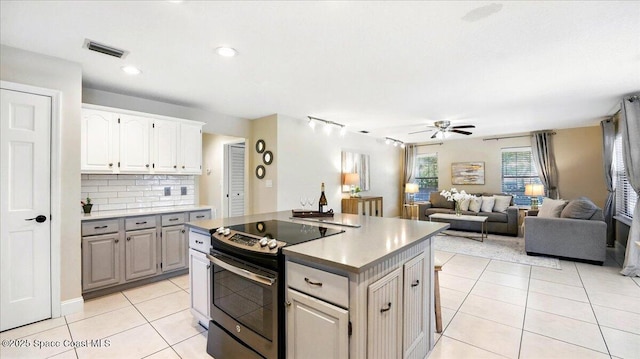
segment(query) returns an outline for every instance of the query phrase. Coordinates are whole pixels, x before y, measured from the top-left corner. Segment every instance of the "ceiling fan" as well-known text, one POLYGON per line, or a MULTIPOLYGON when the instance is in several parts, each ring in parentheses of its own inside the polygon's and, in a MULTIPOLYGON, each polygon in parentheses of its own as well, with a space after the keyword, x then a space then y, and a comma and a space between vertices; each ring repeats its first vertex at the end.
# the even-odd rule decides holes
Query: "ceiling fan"
MULTIPOLYGON (((433 126, 426 126, 429 127, 434 128, 436 132, 430 137, 432 139, 437 137, 441 132, 443 135, 447 132, 452 132, 461 134, 466 135, 471 135, 473 132, 464 131, 459 129, 471 128, 475 128, 475 125, 467 125, 451 126, 450 121, 442 120, 444 121, 435 121, 433 126)), ((433 131, 431 128, 426 130, 419 131, 408 133, 413 134, 431 131, 433 131)))

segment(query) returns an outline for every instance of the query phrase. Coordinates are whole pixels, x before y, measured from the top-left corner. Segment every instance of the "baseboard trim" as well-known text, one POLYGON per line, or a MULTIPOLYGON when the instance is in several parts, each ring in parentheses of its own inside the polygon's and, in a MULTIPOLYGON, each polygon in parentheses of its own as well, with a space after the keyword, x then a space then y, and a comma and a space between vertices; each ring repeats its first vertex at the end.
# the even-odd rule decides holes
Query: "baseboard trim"
POLYGON ((61 316, 63 316, 82 311, 84 306, 84 301, 83 297, 78 297, 69 300, 63 301, 61 303, 61 316))

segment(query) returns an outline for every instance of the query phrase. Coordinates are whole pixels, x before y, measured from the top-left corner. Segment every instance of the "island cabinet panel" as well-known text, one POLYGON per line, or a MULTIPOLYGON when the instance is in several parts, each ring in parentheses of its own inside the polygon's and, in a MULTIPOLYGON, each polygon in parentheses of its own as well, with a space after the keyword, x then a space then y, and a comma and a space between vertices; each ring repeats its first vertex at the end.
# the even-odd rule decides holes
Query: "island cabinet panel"
POLYGON ((420 254, 404 264, 404 272, 403 291, 404 295, 403 332, 403 358, 418 358, 422 359, 428 343, 427 336, 427 327, 428 314, 430 309, 425 306, 427 302, 428 289, 425 284, 425 254, 420 254))
POLYGON ((119 244, 121 236, 117 233, 106 234, 84 237, 82 240, 82 278, 83 290, 89 290, 106 286, 118 284, 120 281, 120 248, 119 244))
POLYGON ((126 232, 125 257, 125 276, 127 280, 130 280, 157 274, 157 255, 156 250, 157 246, 156 229, 152 229, 142 230, 126 232))
POLYGON ((402 285, 402 269, 398 268, 384 277, 369 286, 368 303, 368 313, 367 358, 376 359, 401 358, 402 344, 402 294, 400 289, 402 285))
POLYGON ((338 359, 348 358, 348 311, 324 301, 288 288, 287 293, 287 327, 296 329, 287 331, 287 359, 301 359, 316 358, 329 359, 333 358, 338 359))

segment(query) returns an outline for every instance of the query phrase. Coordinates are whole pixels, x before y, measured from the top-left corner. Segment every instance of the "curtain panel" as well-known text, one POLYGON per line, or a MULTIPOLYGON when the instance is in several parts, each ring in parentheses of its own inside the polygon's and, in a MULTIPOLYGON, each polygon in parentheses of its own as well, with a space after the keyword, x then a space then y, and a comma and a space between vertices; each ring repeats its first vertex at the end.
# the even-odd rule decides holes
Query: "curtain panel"
POLYGON ((415 176, 414 170, 417 151, 417 146, 414 144, 408 144, 405 146, 404 159, 404 165, 402 191, 402 196, 405 200, 402 202, 406 202, 406 197, 405 188, 407 183, 411 183, 414 180, 415 176))
POLYGON ((558 174, 555 159, 552 137, 552 132, 548 131, 535 131, 531 140, 532 150, 532 155, 540 180, 544 185, 547 192, 547 197, 554 199, 561 198, 557 187, 558 183, 558 174))
POLYGON ((616 136, 614 119, 607 119, 600 122, 603 138, 603 162, 605 182, 608 192, 606 202, 604 208, 604 215, 607 226, 607 246, 611 247, 614 246, 615 240, 615 233, 613 217, 615 206, 614 202, 615 198, 615 185, 613 181, 613 158, 615 138, 616 136))
MULTIPOLYGON (((636 195, 640 197, 640 140, 640 99, 640 94, 634 94, 636 95, 624 98, 622 102, 620 116, 620 125, 622 137, 622 146, 627 178, 636 195)), ((633 217, 626 248, 625 259, 621 273, 628 276, 640 276, 640 246, 635 242, 640 242, 640 199, 636 204, 633 215, 633 217)))

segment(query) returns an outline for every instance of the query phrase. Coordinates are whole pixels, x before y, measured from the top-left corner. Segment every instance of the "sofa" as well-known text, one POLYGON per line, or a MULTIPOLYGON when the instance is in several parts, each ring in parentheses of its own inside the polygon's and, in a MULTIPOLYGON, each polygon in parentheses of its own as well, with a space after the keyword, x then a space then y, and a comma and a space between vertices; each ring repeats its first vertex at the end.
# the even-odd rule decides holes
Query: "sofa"
MULTIPOLYGON (((482 211, 463 210, 461 214, 468 215, 476 215, 487 216, 487 230, 489 233, 514 236, 518 236, 518 207, 513 204, 513 195, 497 193, 492 194, 488 193, 472 194, 479 198, 483 197, 506 196, 511 197, 507 207, 502 211, 482 211)), ((455 214, 455 203, 448 200, 438 192, 431 192, 429 202, 419 203, 419 219, 429 221, 429 215, 437 213, 442 213, 455 214)), ((477 222, 454 221, 450 223, 450 229, 454 230, 471 231, 479 231, 477 222)))
POLYGON ((543 199, 542 205, 537 215, 524 217, 524 226, 525 249, 528 255, 545 255, 575 260, 602 265, 606 257, 606 239, 607 227, 602 210, 587 198, 583 197, 570 201, 543 199))

